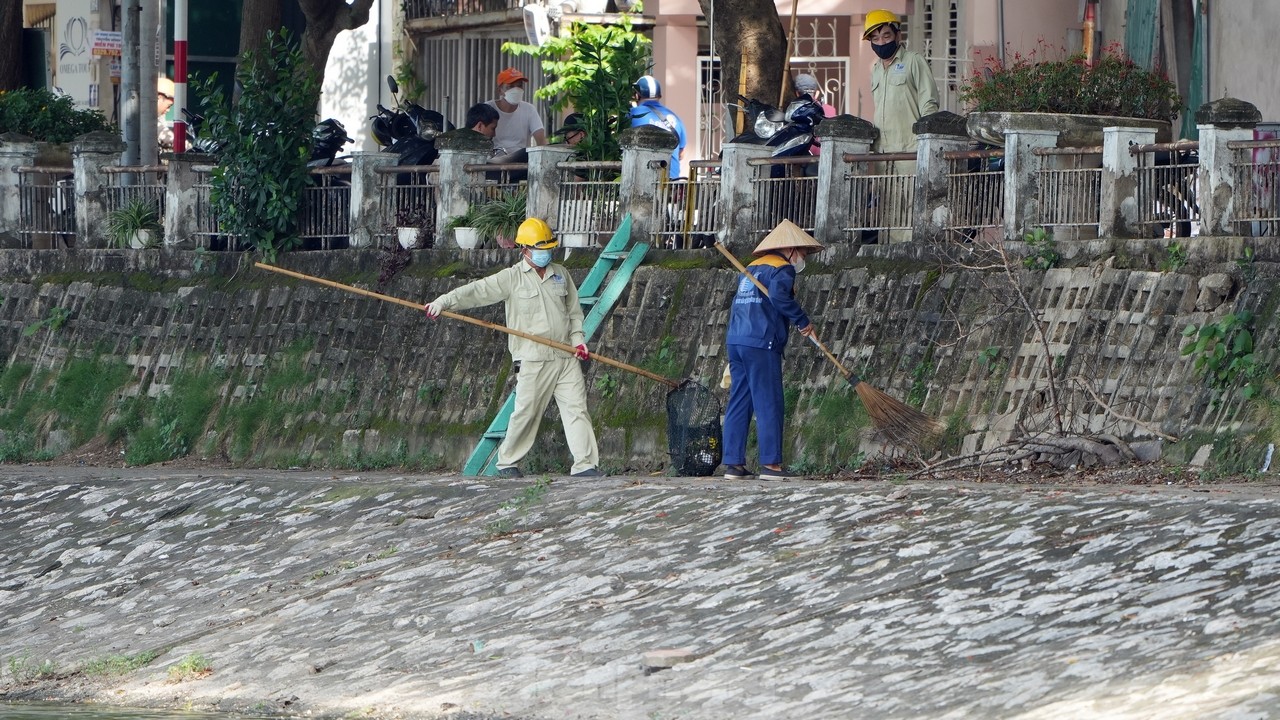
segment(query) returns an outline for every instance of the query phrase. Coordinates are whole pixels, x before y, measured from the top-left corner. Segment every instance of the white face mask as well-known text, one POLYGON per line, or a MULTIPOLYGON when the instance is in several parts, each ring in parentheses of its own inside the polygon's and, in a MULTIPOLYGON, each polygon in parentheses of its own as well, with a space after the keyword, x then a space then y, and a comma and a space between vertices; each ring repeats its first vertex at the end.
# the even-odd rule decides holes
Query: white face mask
POLYGON ((510 104, 518 104, 523 99, 523 89, 516 87, 508 90, 504 93, 504 100, 510 104))
POLYGON ((791 261, 796 273, 799 274, 804 270, 806 264, 805 255, 804 253, 800 253, 798 257, 796 257, 791 261))

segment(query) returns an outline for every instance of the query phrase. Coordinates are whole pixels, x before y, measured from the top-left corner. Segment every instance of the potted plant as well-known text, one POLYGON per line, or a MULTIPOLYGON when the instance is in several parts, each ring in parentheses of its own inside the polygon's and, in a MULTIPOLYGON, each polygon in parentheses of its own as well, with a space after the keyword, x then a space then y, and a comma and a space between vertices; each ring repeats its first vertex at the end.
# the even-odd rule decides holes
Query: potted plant
POLYGON ((129 247, 137 249, 156 247, 159 243, 163 228, 160 219, 158 210, 154 204, 140 197, 134 197, 121 206, 108 213, 106 227, 109 243, 112 247, 123 248, 129 247))
POLYGON ((396 230, 397 240, 402 248, 411 249, 422 247, 428 247, 429 227, 431 220, 425 208, 421 205, 407 205, 396 208, 396 230))
POLYGON ((494 239, 500 247, 510 248, 515 247, 514 239, 519 227, 527 217, 527 191, 522 187, 519 191, 504 193, 474 206, 469 210, 474 216, 474 225, 483 239, 494 239))
POLYGON ((1024 55, 1019 54, 1004 63, 991 58, 961 89, 961 100, 972 109, 967 122, 970 136, 988 144, 1003 145, 1003 132, 1010 129, 1043 129, 1059 131, 1059 147, 1101 145, 1102 127, 1113 126, 1152 128, 1158 132, 1157 141, 1168 140, 1171 121, 1181 104, 1175 85, 1160 73, 1146 70, 1129 59, 1115 46, 1109 46, 1094 63, 1089 64, 1081 52, 1061 59, 1037 58, 1035 51, 1024 55))
POLYGON ((451 218, 447 224, 447 228, 453 230, 455 239, 460 249, 475 249, 481 245, 481 236, 476 224, 477 223, 476 210, 478 206, 474 205, 468 207, 467 211, 462 215, 451 218))

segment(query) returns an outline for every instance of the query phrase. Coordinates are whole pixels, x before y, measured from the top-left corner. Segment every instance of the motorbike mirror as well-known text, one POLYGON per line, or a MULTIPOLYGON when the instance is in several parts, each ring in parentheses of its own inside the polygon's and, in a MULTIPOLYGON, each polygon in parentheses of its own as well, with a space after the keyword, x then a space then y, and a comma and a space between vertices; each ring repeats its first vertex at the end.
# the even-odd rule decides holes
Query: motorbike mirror
POLYGON ((386 79, 388 87, 393 94, 398 94, 398 85, 393 75, 388 75, 386 79))

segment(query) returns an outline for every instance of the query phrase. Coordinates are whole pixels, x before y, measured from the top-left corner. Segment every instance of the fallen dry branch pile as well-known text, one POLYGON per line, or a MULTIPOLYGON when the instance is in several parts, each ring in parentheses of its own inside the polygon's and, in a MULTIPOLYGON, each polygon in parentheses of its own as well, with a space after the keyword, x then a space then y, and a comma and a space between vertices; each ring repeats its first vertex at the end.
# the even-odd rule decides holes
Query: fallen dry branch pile
POLYGON ((1138 457, 1126 442, 1112 435, 1099 434, 1090 436, 1046 436, 1014 439, 996 448, 969 455, 949 458, 930 465, 912 475, 915 476, 947 471, 988 466, 1017 466, 1023 469, 1030 469, 1036 466, 1048 466, 1058 470, 1079 469, 1118 465, 1138 462, 1138 457))

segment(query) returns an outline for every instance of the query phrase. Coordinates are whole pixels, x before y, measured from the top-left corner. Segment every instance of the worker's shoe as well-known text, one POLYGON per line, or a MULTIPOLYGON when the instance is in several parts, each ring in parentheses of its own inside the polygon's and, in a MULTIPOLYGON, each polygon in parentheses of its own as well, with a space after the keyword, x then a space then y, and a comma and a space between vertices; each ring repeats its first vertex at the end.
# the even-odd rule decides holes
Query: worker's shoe
POLYGON ((508 478, 523 478, 523 473, 519 468, 515 466, 500 468, 497 473, 499 477, 508 478))
POLYGON ((724 474, 724 478, 730 480, 736 480, 751 479, 755 477, 744 465, 727 465, 724 474))
POLYGON ((571 477, 576 477, 580 478, 589 477, 602 477, 604 474, 598 469, 593 467, 571 474, 571 477))
POLYGON ((802 473, 798 473, 784 469, 776 470, 767 468, 762 466, 759 472, 759 479, 764 480, 780 480, 797 479, 805 477, 802 473))

